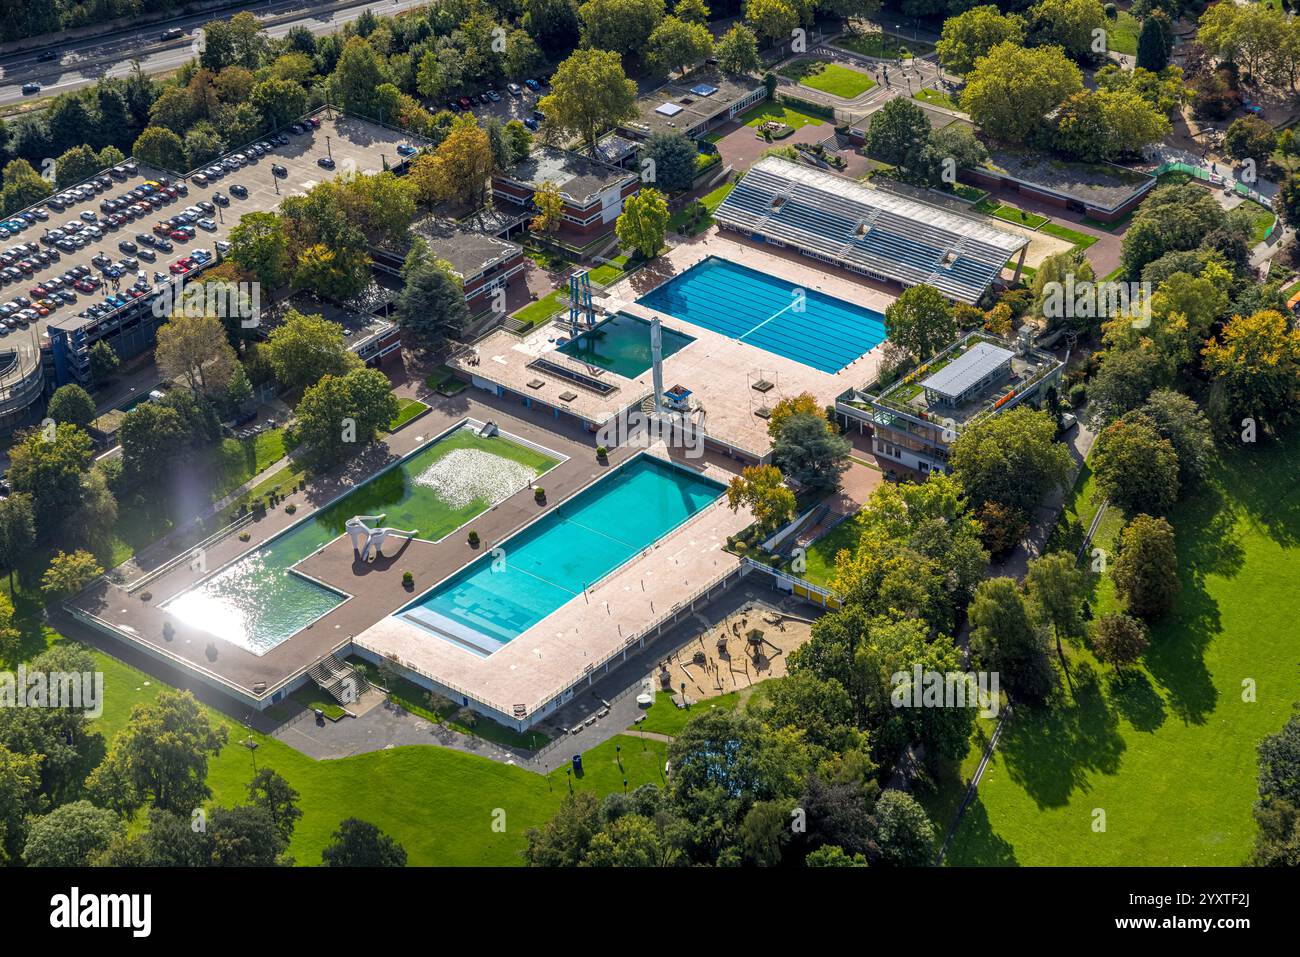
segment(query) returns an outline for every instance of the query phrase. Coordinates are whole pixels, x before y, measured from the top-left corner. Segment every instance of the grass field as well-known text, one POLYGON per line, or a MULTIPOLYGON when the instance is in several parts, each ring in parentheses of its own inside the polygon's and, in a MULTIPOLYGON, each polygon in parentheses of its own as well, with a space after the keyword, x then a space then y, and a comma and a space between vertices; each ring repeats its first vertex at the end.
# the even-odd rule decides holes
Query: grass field
POLYGON ((1109 49, 1122 54, 1131 55, 1136 55, 1138 39, 1141 29, 1141 22, 1127 11, 1120 11, 1115 21, 1108 22, 1106 29, 1109 49))
POLYGON ((833 42, 840 46, 865 56, 881 59, 899 60, 919 56, 924 56, 934 52, 934 46, 923 41, 906 39, 880 32, 862 35, 846 33, 836 38, 833 42))
POLYGON ((561 290, 556 290, 533 302, 514 313, 512 318, 527 323, 530 329, 549 321, 552 317, 563 309, 560 299, 563 294, 561 290))
MULTIPOLYGON (((230 805, 247 801, 246 787, 253 774, 254 755, 243 743, 251 737, 258 745, 255 756, 258 769, 271 767, 299 791, 303 817, 298 823, 289 851, 299 865, 319 865, 321 852, 341 820, 352 815, 376 824, 405 847, 412 865, 518 865, 526 828, 543 824, 555 811, 568 788, 563 768, 551 772, 549 778, 477 756, 433 746, 397 747, 336 760, 314 761, 270 736, 260 735, 209 709, 209 716, 227 727, 230 741, 209 765, 208 781, 215 804, 230 805), (492 827, 495 810, 505 811, 505 831, 497 834, 492 827)), ((644 783, 662 784, 665 744, 623 735, 584 753, 584 776, 572 780, 573 789, 605 793, 622 789, 624 777, 629 791, 644 783)), ((127 724, 132 705, 154 699, 163 684, 113 658, 96 653, 97 663, 105 675, 105 711, 92 727, 104 737, 104 746, 127 724)), ((555 761, 567 761, 568 752, 560 752, 555 761)))
POLYGON ((927 104, 955 111, 961 110, 959 104, 948 94, 938 90, 927 88, 923 88, 914 94, 914 98, 927 104))
POLYGON ((1276 220, 1275 214, 1269 209, 1256 202, 1248 200, 1241 204, 1241 208, 1246 209, 1250 212, 1253 229, 1252 242, 1256 244, 1264 241, 1270 228, 1276 220))
POLYGON ((623 278, 624 269, 630 258, 625 253, 611 258, 609 262, 601 264, 589 272, 590 281, 602 286, 608 286, 623 278))
POLYGON ((681 732, 688 720, 701 712, 719 708, 730 711, 735 709, 739 703, 739 692, 732 692, 699 702, 687 708, 677 708, 670 693, 660 690, 656 692, 654 704, 645 712, 645 717, 628 730, 634 734, 639 731, 675 736, 681 732))
MULTIPOLYGON (((1129 680, 1120 681, 1081 644, 1069 648, 1075 693, 1064 691, 1050 708, 1018 713, 1011 719, 950 852, 951 864, 1232 866, 1248 856, 1255 831, 1250 809, 1256 797, 1255 748, 1261 738, 1280 729, 1300 695, 1294 643, 1295 598, 1292 584, 1300 573, 1300 439, 1228 453, 1207 486, 1179 505, 1171 519, 1176 531, 1182 591, 1172 615, 1151 630, 1151 646, 1129 680), (1257 685, 1257 702, 1243 701, 1243 681, 1257 685), (1094 812, 1105 811, 1106 831, 1093 832, 1094 812)), ((1084 471, 1066 516, 1086 526, 1092 515, 1091 476, 1084 471)), ((1123 517, 1109 510, 1098 531, 1097 546, 1111 552, 1123 517)), ((1093 607, 1098 614, 1116 606, 1110 578, 1094 578, 1093 607)), ((954 780, 935 800, 941 803, 960 785, 954 780)))
POLYGON ((394 432, 429 408, 427 404, 415 399, 407 398, 398 398, 399 412, 387 426, 386 431, 394 432))
MULTIPOLYGON (((692 234, 703 232, 713 225, 714 221, 712 214, 736 185, 727 181, 699 199, 709 213, 700 220, 692 234)), ((688 222, 687 206, 673 214, 669 221, 669 230, 675 232, 678 226, 688 222)))
POLYGON ((808 548, 805 557, 806 567, 802 573, 794 573, 807 580, 823 587, 830 588, 835 575, 835 559, 839 551, 846 549, 853 552, 861 535, 860 525, 852 518, 848 518, 837 525, 827 534, 813 542, 808 548))
POLYGON ((858 70, 824 60, 804 59, 788 65, 779 71, 784 76, 806 87, 846 99, 854 99, 877 85, 869 75, 858 70))
POLYGON ((1009 204, 1002 203, 995 199, 988 198, 973 206, 974 210, 1031 229, 1038 229, 1049 222, 1049 218, 1023 210, 1009 204))
POLYGON ((810 125, 819 125, 830 122, 825 119, 799 110, 786 104, 770 101, 765 102, 739 116, 747 127, 755 127, 766 121, 775 121, 784 123, 793 129, 797 129, 810 125))
POLYGON ((1052 221, 1049 221, 1041 226, 1040 232, 1071 242, 1078 249, 1086 249, 1095 243, 1098 237, 1075 230, 1052 221))

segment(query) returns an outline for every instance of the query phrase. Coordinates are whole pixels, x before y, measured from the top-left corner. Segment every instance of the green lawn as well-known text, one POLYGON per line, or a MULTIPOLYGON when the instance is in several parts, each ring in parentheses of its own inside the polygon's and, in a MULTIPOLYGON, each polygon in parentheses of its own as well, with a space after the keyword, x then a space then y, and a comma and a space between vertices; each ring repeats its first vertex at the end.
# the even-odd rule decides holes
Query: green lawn
MULTIPOLYGON (((1052 707, 1013 716, 951 850, 951 864, 1233 866, 1248 856, 1255 831, 1250 809, 1256 798, 1255 748, 1262 737, 1281 728, 1300 692, 1295 662, 1295 581, 1300 572, 1300 439, 1228 453, 1209 484, 1180 504, 1171 518, 1176 530, 1182 592, 1172 615, 1152 629, 1151 644, 1139 669, 1121 682, 1080 644, 1070 648, 1075 693, 1063 692, 1052 707), (1106 811, 1106 832, 1093 832, 1094 808, 1106 811), (1243 681, 1257 683, 1257 702, 1243 702, 1243 681)), ((1084 525, 1091 516, 1090 476, 1085 472, 1071 506, 1071 516, 1084 525)), ((1099 614, 1115 606, 1109 578, 1096 579, 1092 605, 1099 614)), ((1122 517, 1109 512, 1099 531, 1098 546, 1111 551, 1122 517)))
POLYGON ((975 211, 984 213, 1029 229, 1038 229, 1049 222, 1048 218, 990 198, 981 201, 973 207, 975 211))
POLYGON ((1138 39, 1141 29, 1141 22, 1127 11, 1119 11, 1116 21, 1108 21, 1106 30, 1109 49, 1122 54, 1131 55, 1136 55, 1138 39))
POLYGON ((426 386, 444 396, 454 395, 463 390, 468 385, 463 380, 459 379, 454 371, 444 365, 435 369, 426 376, 425 381, 426 386))
POLYGON ((514 313, 512 318, 527 323, 530 329, 545 323, 564 308, 561 302, 562 290, 555 290, 544 297, 531 303, 514 313))
POLYGON ((399 411, 396 417, 387 425, 386 432, 394 432, 429 408, 427 404, 415 399, 398 397, 399 411))
POLYGON ((856 520, 851 517, 842 521, 827 534, 816 540, 808 547, 805 558, 807 568, 801 573, 795 573, 806 580, 829 589, 835 576, 835 559, 839 551, 846 549, 851 552, 855 549, 861 534, 861 529, 856 520))
POLYGON ((804 112, 783 103, 771 101, 766 101, 738 117, 746 126, 755 127, 766 121, 775 121, 783 123, 795 130, 810 125, 819 125, 830 122, 826 119, 804 112))
MULTIPOLYGON (((708 212, 697 224, 691 235, 706 231, 714 222, 712 214, 725 199, 734 187, 735 183, 731 181, 724 183, 699 199, 708 212)), ((668 229, 675 233, 678 227, 688 222, 688 204, 670 217, 668 229)))
POLYGON ((603 286, 611 285, 623 277, 624 270, 630 258, 627 254, 621 254, 589 271, 590 282, 603 286))
POLYGON ((1058 223, 1050 221, 1040 227, 1040 232, 1071 242, 1077 248, 1085 250, 1097 241, 1097 237, 1071 229, 1058 223))
MULTIPOLYGON (((258 769, 271 767, 299 791, 303 817, 298 823, 289 851, 299 865, 319 865, 321 851, 341 820, 352 815, 374 823, 404 846, 411 865, 518 865, 526 828, 540 826, 556 811, 568 785, 563 768, 546 777, 477 756, 434 746, 398 747, 335 760, 315 761, 270 736, 251 734, 258 747, 254 754, 242 744, 251 736, 246 728, 210 709, 209 716, 227 727, 230 741, 208 766, 213 805, 244 803, 255 757, 258 769), (505 832, 493 831, 493 814, 498 808, 505 812, 505 832)), ((623 735, 584 753, 584 775, 571 781, 575 790, 593 790, 601 794, 622 789, 624 777, 629 791, 644 783, 662 784, 666 745, 623 735)), ((105 711, 93 726, 107 741, 127 724, 132 705, 153 699, 164 684, 97 651, 96 662, 105 675, 105 711)), ((556 762, 567 761, 569 751, 556 752, 556 762)))
POLYGON ((832 41, 837 45, 865 56, 883 59, 895 60, 927 55, 934 52, 934 46, 923 41, 901 38, 887 33, 878 32, 862 35, 845 33, 832 41))
POLYGON ((646 711, 644 719, 632 725, 629 731, 634 734, 639 731, 675 736, 681 732, 688 720, 700 712, 719 708, 730 711, 735 710, 739 702, 739 692, 732 692, 699 702, 687 708, 679 708, 674 704, 672 696, 669 692, 660 690, 656 692, 654 704, 646 711))
POLYGON ((1253 243, 1257 244, 1264 241, 1269 230, 1277 218, 1272 211, 1256 202, 1248 200, 1241 204, 1241 208, 1249 210, 1253 229, 1253 243))
POLYGON ((927 104, 959 112, 960 107, 954 99, 948 94, 938 90, 927 88, 923 88, 914 94, 914 98, 927 104))
POLYGON ((846 99, 854 99, 877 85, 865 72, 823 60, 804 59, 782 68, 779 72, 787 78, 807 87, 846 99))

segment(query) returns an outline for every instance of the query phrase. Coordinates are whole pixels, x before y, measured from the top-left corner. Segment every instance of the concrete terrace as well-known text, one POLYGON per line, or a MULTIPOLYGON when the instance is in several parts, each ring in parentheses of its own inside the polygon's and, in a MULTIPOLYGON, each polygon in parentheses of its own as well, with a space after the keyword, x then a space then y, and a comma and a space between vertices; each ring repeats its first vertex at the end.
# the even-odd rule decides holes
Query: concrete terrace
MULTIPOLYGON (((878 347, 832 375, 638 304, 636 300, 709 256, 718 256, 790 282, 882 313, 897 297, 880 286, 870 284, 848 272, 795 255, 784 256, 768 247, 714 234, 675 246, 653 262, 610 288, 596 302, 607 314, 622 311, 648 320, 657 315, 665 325, 697 340, 663 361, 665 386, 684 385, 704 409, 696 419, 707 436, 759 459, 772 449, 765 419, 756 413, 783 398, 808 391, 828 406, 847 389, 873 379, 882 353, 878 347), (762 379, 775 386, 764 394, 752 388, 762 379)), ((568 333, 553 322, 522 337, 501 330, 479 342, 473 354, 465 353, 450 363, 464 374, 500 384, 518 395, 529 396, 598 425, 639 404, 654 391, 650 369, 633 380, 588 365, 556 351, 556 339, 568 333), (528 365, 539 357, 617 387, 604 397, 528 365)))
MULTIPOLYGON (((503 431, 569 457, 544 477, 549 509, 584 488, 604 469, 619 464, 639 450, 623 448, 610 450, 609 466, 597 466, 592 437, 580 427, 496 398, 467 392, 450 399, 421 394, 432 410, 368 448, 343 467, 288 495, 278 507, 240 529, 250 534, 247 543, 232 533, 205 548, 202 568, 192 568, 185 560, 142 587, 128 591, 129 583, 101 582, 69 602, 69 611, 92 616, 130 636, 137 647, 154 657, 197 671, 247 702, 293 677, 411 599, 413 593, 401 587, 401 571, 412 570, 417 594, 479 555, 458 534, 436 545, 415 541, 364 567, 352 567, 351 548, 346 536, 307 560, 314 573, 321 572, 352 597, 297 634, 260 656, 192 627, 180 625, 163 612, 159 605, 285 530, 468 417, 496 421, 503 431), (298 507, 293 515, 285 510, 290 502, 298 507)), ((508 537, 542 511, 526 488, 473 521, 485 548, 508 537)))
MULTIPOLYGON (((696 592, 739 568, 740 559, 723 550, 727 539, 753 521, 746 509, 733 513, 722 496, 626 564, 487 657, 478 656, 405 620, 386 616, 356 637, 355 644, 379 656, 396 656, 400 663, 455 688, 461 688, 506 715, 521 705, 529 715, 591 673, 595 664, 624 647, 627 641, 696 592)), ((707 463, 698 471, 724 483, 732 474, 707 463)), ((646 452, 670 459, 662 445, 646 452)), ((688 467, 699 464, 672 458, 688 467)))

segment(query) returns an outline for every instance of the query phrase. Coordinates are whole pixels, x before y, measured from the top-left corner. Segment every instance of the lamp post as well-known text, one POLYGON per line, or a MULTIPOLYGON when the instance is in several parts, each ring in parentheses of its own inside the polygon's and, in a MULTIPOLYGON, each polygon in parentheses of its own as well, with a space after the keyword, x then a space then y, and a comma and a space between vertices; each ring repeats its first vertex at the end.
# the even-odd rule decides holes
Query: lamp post
POLYGON ((245 740, 244 745, 250 752, 252 759, 254 772, 257 773, 256 758, 256 751, 260 744, 252 738, 251 733, 245 740))

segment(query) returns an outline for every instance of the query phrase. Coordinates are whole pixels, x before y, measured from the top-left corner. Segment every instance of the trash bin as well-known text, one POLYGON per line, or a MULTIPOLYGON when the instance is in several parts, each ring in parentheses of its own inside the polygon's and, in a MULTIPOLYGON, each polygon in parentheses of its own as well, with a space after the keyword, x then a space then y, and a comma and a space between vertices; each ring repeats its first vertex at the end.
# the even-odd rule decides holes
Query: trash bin
POLYGON ((574 773, 581 773, 583 769, 582 764, 582 758, 580 754, 576 754, 572 756, 572 766, 574 773))

